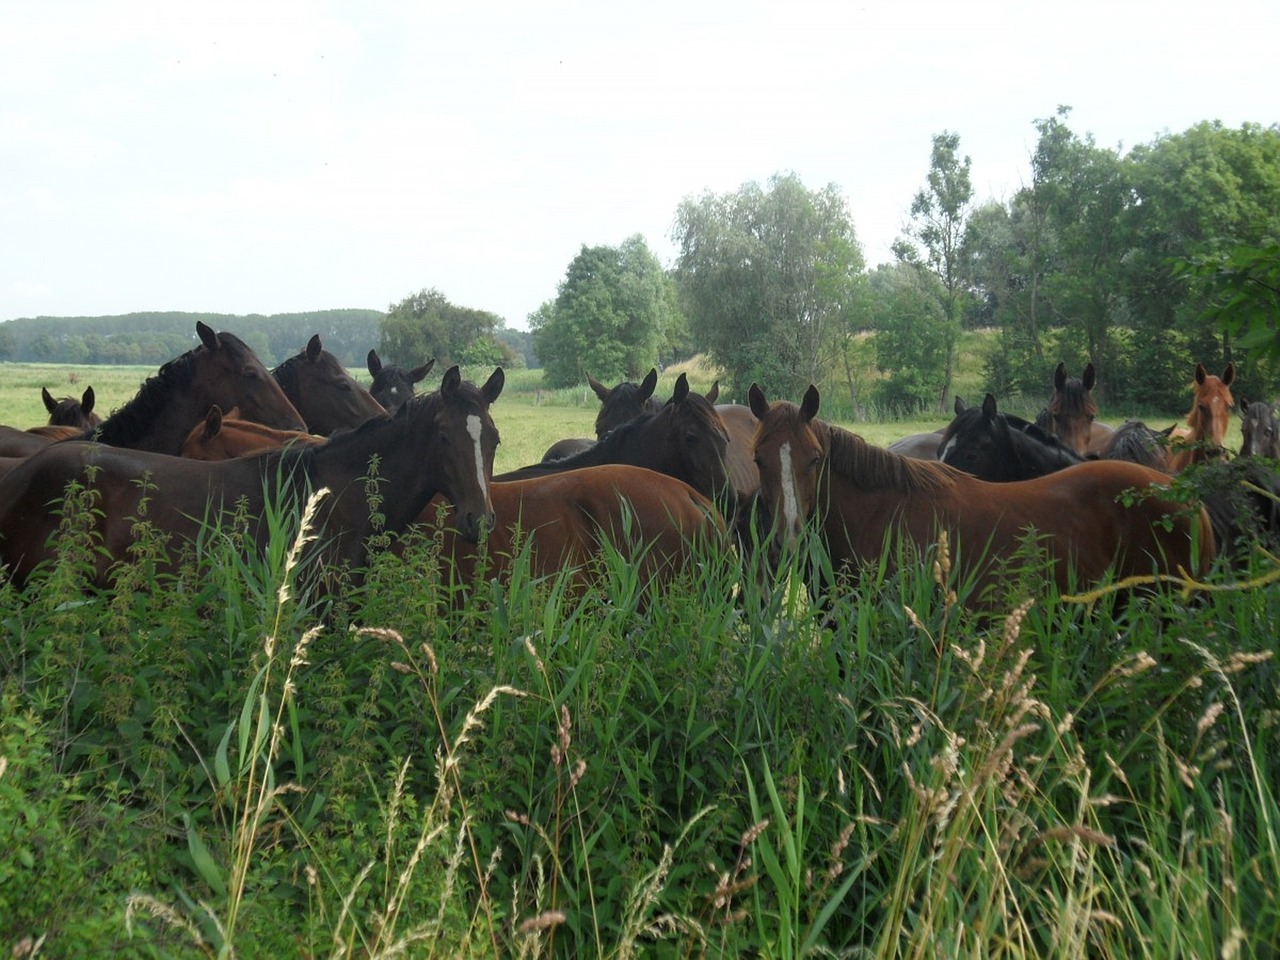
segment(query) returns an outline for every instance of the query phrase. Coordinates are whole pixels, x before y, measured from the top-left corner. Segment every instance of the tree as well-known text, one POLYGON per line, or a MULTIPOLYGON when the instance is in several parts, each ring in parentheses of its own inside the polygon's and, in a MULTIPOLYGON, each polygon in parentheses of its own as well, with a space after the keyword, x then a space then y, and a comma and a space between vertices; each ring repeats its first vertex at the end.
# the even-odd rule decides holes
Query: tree
POLYGON ((681 324, 672 281, 637 233, 618 246, 583 247, 567 269, 554 302, 545 303, 529 318, 536 355, 543 365, 548 383, 554 386, 569 386, 583 382, 587 373, 603 381, 637 377, 656 363, 662 352, 678 335, 681 324))
POLYGON ((948 350, 954 341, 943 306, 945 299, 940 280, 930 272, 902 262, 879 267, 869 278, 872 294, 876 301, 875 313, 880 319, 880 328, 874 340, 877 368, 890 375, 879 391, 879 400, 884 407, 896 414, 913 414, 934 403, 946 376, 948 350))
POLYGON ((950 389, 955 363, 955 349, 961 327, 962 303, 966 280, 963 243, 966 219, 973 192, 970 174, 971 162, 969 157, 959 158, 959 134, 944 132, 934 136, 927 186, 916 194, 911 207, 912 222, 906 227, 905 235, 893 244, 893 252, 899 260, 927 270, 941 281, 943 298, 942 304, 945 321, 945 365, 943 379, 937 400, 939 412, 943 412, 950 389))
POLYGON ((798 396, 809 383, 820 384, 835 365, 848 332, 848 320, 864 261, 843 195, 834 184, 816 192, 807 190, 794 174, 771 178, 767 191, 752 182, 735 193, 684 200, 678 209, 673 235, 679 246, 676 274, 695 345, 706 349, 726 372, 729 391, 741 395, 752 381, 761 383, 771 395, 798 396))
POLYGON ((416 366, 434 357, 440 365, 457 364, 468 351, 478 351, 477 340, 491 340, 501 321, 497 315, 490 312, 453 305, 440 291, 433 288, 421 291, 390 307, 381 324, 379 352, 385 362, 416 366))

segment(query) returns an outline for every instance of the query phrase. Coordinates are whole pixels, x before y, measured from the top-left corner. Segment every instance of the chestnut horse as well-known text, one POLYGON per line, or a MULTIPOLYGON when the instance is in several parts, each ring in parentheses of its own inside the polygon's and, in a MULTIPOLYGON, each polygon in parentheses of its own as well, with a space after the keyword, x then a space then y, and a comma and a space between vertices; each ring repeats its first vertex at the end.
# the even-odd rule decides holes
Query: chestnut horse
POLYGON ((200 321, 195 325, 202 344, 163 365, 156 374, 145 381, 136 396, 83 436, 109 445, 177 456, 191 427, 200 421, 214 403, 226 410, 238 406, 244 417, 281 429, 305 429, 301 417, 253 351, 233 334, 216 332, 200 321))
POLYGON ((547 476, 564 471, 617 463, 648 468, 680 479, 714 501, 723 497, 730 506, 734 499, 728 487, 724 458, 729 436, 716 407, 705 397, 690 391, 686 375, 682 373, 677 380, 672 397, 657 413, 646 413, 611 430, 593 446, 573 456, 555 461, 545 461, 502 474, 493 479, 499 482, 547 476))
MULTIPOLYGON (((533 577, 551 577, 563 568, 574 568, 574 584, 584 586, 592 574, 591 566, 607 543, 619 551, 646 587, 667 582, 696 558, 698 545, 723 536, 724 524, 711 501, 680 480, 642 468, 616 464, 569 471, 531 479, 493 483, 490 490, 497 521, 482 549, 461 539, 453 529, 455 512, 451 508, 441 531, 443 538, 442 556, 452 562, 459 586, 472 585, 478 568, 486 569, 486 576, 506 580, 513 557, 527 541, 533 577)), ((431 531, 437 526, 437 507, 432 503, 419 519, 431 531)))
POLYGON ((338 429, 354 427, 373 417, 386 412, 365 387, 354 380, 334 355, 324 349, 317 333, 311 337, 303 351, 288 359, 272 370, 272 376, 301 415, 307 431, 327 437, 338 429))
POLYGON ((1172 468, 1179 472, 1192 464, 1222 458, 1226 453, 1224 442, 1230 419, 1230 411, 1235 402, 1229 388, 1235 377, 1235 364, 1228 362, 1221 377, 1208 373, 1203 363, 1197 363, 1192 387, 1194 394, 1193 406, 1186 418, 1186 423, 1175 428, 1172 435, 1172 468))
POLYGON ((1092 394, 1096 381, 1096 373, 1092 363, 1087 363, 1081 377, 1068 377, 1064 363, 1060 362, 1054 372, 1054 388, 1048 407, 1037 416, 1036 425, 1060 439, 1081 456, 1099 452, 1114 433, 1111 427, 1095 422, 1097 406, 1092 394))
POLYGON ((92 386, 87 386, 79 400, 72 397, 57 399, 52 396, 47 388, 41 387, 42 399, 49 416, 48 424, 52 426, 69 426, 84 430, 98 425, 102 419, 99 415, 93 412, 96 397, 92 386))
POLYGON ((191 459, 213 461, 252 455, 276 449, 295 442, 309 444, 324 442, 325 437, 298 431, 280 430, 240 418, 235 407, 225 417, 220 408, 215 404, 206 415, 205 420, 193 427, 182 447, 180 455, 191 459))
POLYGON ((1241 399, 1241 417, 1242 445, 1240 451, 1241 456, 1263 457, 1280 460, 1280 413, 1277 409, 1277 404, 1270 404, 1263 402, 1248 403, 1241 399))
POLYGON ((63 493, 71 482, 83 484, 97 499, 92 521, 102 549, 95 551, 94 583, 105 587, 112 566, 126 557, 146 497, 145 518, 162 532, 184 541, 198 541, 205 517, 212 518, 243 503, 256 542, 261 549, 268 539, 267 506, 275 502, 296 513, 309 492, 327 487, 329 494, 320 504, 318 542, 325 561, 363 567, 371 524, 367 490, 371 458, 379 457, 377 476, 384 493, 380 507, 386 530, 397 534, 417 519, 431 498, 440 493, 456 505, 460 536, 473 540, 494 521, 488 481, 499 436, 488 411, 504 385, 501 368, 481 388, 462 381, 456 366, 446 373, 439 391, 410 402, 395 417, 379 416, 322 444, 299 445, 254 456, 215 462, 205 462, 76 441, 54 444, 25 460, 0 480, 0 557, 13 581, 22 587, 38 565, 56 556, 63 493))
POLYGON ((436 362, 434 358, 423 365, 409 370, 397 364, 383 364, 375 349, 371 349, 367 355, 366 362, 368 371, 373 379, 369 389, 370 395, 390 413, 394 413, 402 404, 412 398, 416 393, 415 385, 421 381, 431 372, 436 362))
POLYGON ((1062 591, 1114 574, 1118 577, 1205 570, 1214 557, 1214 542, 1207 514, 1161 496, 1169 477, 1137 465, 1119 461, 1093 461, 1035 480, 997 485, 981 481, 943 464, 899 456, 866 443, 861 437, 818 420, 819 392, 811 385, 799 406, 785 401, 769 404, 759 386, 753 385, 748 398, 760 423, 754 444, 761 475, 761 498, 772 515, 775 550, 794 545, 811 519, 835 565, 878 561, 889 533, 907 538, 921 553, 936 543, 940 529, 947 531, 961 578, 976 577, 975 601, 982 602, 984 589, 996 585, 999 567, 1022 549, 1026 537, 1036 534, 1051 563, 1053 579, 1062 591), (1128 492, 1136 493, 1128 507, 1121 500, 1128 492))

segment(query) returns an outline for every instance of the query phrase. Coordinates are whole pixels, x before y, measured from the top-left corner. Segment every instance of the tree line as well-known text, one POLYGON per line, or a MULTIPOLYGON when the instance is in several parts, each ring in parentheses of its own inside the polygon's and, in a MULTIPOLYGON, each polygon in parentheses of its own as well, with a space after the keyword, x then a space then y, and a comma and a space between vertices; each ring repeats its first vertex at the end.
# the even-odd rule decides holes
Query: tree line
POLYGON ((1179 412, 1194 363, 1236 363, 1249 398, 1273 398, 1280 388, 1280 125, 1203 123, 1121 152, 1069 128, 1070 107, 1038 121, 1027 184, 1007 200, 977 199, 958 132, 934 135, 922 186, 910 202, 908 225, 893 246, 893 261, 868 269, 843 192, 834 184, 812 190, 788 172, 731 192, 685 198, 673 215, 676 262, 664 268, 639 234, 614 246, 582 246, 550 299, 528 317, 530 332, 513 330, 494 312, 454 304, 435 287, 408 296, 385 311, 353 310, 231 318, 205 314, 137 314, 114 318, 35 318, 0 324, 0 358, 62 362, 160 363, 191 346, 194 317, 238 333, 271 364, 298 352, 314 332, 347 366, 362 366, 372 344, 387 362, 417 365, 432 357, 449 363, 541 366, 550 387, 639 377, 650 367, 704 352, 723 370, 725 395, 741 396, 752 381, 778 396, 797 396, 812 382, 858 406, 908 413, 948 410, 959 336, 969 328, 995 331, 983 366, 987 388, 1002 399, 1041 396, 1059 360, 1075 371, 1092 362, 1100 377, 1097 392, 1112 407, 1179 412))

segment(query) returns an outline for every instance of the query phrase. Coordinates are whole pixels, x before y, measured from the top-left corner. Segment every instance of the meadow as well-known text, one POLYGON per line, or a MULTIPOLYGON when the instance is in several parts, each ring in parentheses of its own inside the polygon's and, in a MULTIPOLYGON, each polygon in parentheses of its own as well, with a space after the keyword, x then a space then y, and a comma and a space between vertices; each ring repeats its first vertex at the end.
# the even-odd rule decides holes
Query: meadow
MULTIPOLYGON (((176 576, 155 577, 156 552, 173 547, 140 516, 137 547, 108 594, 85 591, 87 503, 69 496, 59 563, 24 595, 0 585, 0 945, 13 956, 264 957, 750 956, 1273 957, 1280 942, 1280 679, 1273 656, 1280 605, 1275 559, 1265 556, 1197 583, 1122 599, 1106 590, 1062 597, 1046 586, 1030 550, 995 610, 969 611, 945 541, 918 558, 887 542, 882 562, 841 574, 829 603, 812 605, 801 580, 825 559, 814 546, 788 571, 766 578, 734 549, 709 543, 692 571, 652 597, 620 557, 605 553, 591 589, 575 594, 565 576, 536 580, 519 557, 508 582, 455 583, 430 537, 410 537, 403 559, 379 554, 364 577, 323 596, 311 588, 297 519, 282 515, 266 556, 246 558, 234 516, 187 553, 176 576)), ((557 435, 590 435, 595 396, 542 390, 516 373, 493 412, 502 434, 498 469, 531 461, 557 435)), ((0 422, 40 423, 38 374, 4 367, 0 422), (9 406, 20 379, 37 408, 9 406)), ((92 381, 104 413, 129 396, 147 371, 62 370, 65 395, 92 381)), ((877 443, 937 424, 848 424, 877 443)))

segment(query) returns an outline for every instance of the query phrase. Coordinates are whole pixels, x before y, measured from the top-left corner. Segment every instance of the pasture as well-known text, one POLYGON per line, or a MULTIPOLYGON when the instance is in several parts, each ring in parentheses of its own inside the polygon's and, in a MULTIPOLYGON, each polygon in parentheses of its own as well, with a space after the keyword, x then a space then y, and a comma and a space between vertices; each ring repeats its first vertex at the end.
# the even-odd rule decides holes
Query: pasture
MULTIPOLYGON (((788 568, 767 575, 724 543, 711 543, 655 598, 620 552, 604 551, 585 590, 563 572, 540 576, 518 543, 505 580, 458 583, 433 535, 410 535, 399 554, 375 553, 364 578, 312 593, 297 520, 268 503, 266 547, 257 559, 244 557, 245 518, 233 518, 158 573, 164 537, 140 515, 136 547, 108 592, 87 591, 94 505, 72 495, 65 505, 57 561, 24 595, 0 583, 0 942, 14 956, 337 957, 690 956, 1063 957, 1271 956, 1280 938, 1280 676, 1274 658, 1280 598, 1274 557, 1205 576, 1204 589, 1170 587, 1123 599, 1106 591, 1065 596, 1045 578, 1032 549, 1011 565, 998 608, 972 611, 953 545, 889 542, 857 575, 833 569, 811 539, 788 568), (837 584, 827 604, 811 604, 803 578, 837 584)), ((554 438, 591 434, 597 400, 578 391, 538 392, 532 374, 513 373, 491 411, 502 437, 495 470, 533 463, 554 438)), ((77 370, 77 381, 43 379, 57 368, 2 368, 0 422, 42 423, 41 385, 60 397, 93 385, 104 415, 131 396, 148 371, 77 370), (30 390, 30 406, 10 406, 17 389, 30 390)), ((876 444, 942 424, 845 424, 876 444)), ((665 372, 656 394, 667 398, 678 370, 665 372)))

